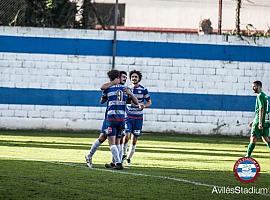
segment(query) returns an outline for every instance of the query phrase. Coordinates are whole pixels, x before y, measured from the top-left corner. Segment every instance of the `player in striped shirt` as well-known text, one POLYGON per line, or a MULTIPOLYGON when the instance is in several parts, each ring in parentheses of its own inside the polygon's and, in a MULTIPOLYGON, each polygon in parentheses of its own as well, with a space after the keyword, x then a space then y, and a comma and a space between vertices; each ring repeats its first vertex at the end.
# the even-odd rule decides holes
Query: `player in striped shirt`
POLYGON ((134 70, 129 73, 129 75, 132 85, 131 90, 134 95, 138 99, 139 103, 139 107, 133 104, 127 105, 127 109, 126 128, 126 133, 124 145, 123 150, 124 154, 122 159, 122 163, 125 158, 127 158, 127 161, 128 165, 131 165, 131 159, 133 155, 135 152, 137 142, 139 137, 140 137, 143 123, 143 109, 146 108, 150 107, 152 103, 152 101, 148 92, 147 88, 139 84, 142 78, 142 75, 140 71, 134 70), (127 156, 127 152, 128 142, 131 137, 131 143, 129 147, 129 151, 127 156))
MULTIPOLYGON (((92 159, 95 153, 99 147, 107 138, 106 132, 107 128, 106 121, 107 111, 106 109, 105 116, 105 117, 103 121, 101 131, 99 136, 92 145, 90 149, 88 154, 85 157, 87 166, 90 168, 92 168, 92 159)), ((108 88, 113 85, 119 84, 119 79, 115 79, 115 80, 108 83, 103 84, 101 87, 102 90, 104 90, 108 88)), ((120 71, 120 84, 125 85, 127 77, 127 73, 124 71, 120 71)), ((102 95, 100 102, 103 104, 108 100, 106 95, 102 95)), ((122 157, 121 153, 120 155, 120 159, 122 157)), ((119 147, 118 148, 119 150, 119 147)))
MULTIPOLYGON (((119 153, 118 149, 116 145, 116 137, 122 134, 125 129, 125 120, 126 102, 129 96, 131 97, 133 102, 137 105, 139 105, 138 100, 126 86, 119 84, 115 85, 112 85, 107 89, 103 91, 103 94, 108 97, 107 110, 106 122, 107 128, 107 135, 110 148, 112 155, 116 164, 114 169, 123 169, 122 163, 121 162, 121 158, 119 157, 119 153)), ((113 81, 120 78, 120 74, 118 70, 112 70, 108 72, 108 74, 110 81, 113 81)))

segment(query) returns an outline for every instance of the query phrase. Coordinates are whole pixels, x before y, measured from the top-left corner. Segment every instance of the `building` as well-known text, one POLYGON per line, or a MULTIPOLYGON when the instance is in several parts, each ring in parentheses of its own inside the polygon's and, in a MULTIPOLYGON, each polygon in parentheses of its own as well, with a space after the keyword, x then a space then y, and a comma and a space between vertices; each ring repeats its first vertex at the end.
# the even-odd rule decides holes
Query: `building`
MULTIPOLYGON (((199 22, 203 19, 210 19, 212 23, 212 27, 217 30, 218 26, 218 16, 219 0, 119 0, 119 4, 124 4, 125 6, 124 12, 125 12, 124 26, 129 27, 141 27, 174 28, 178 28, 197 29, 199 26, 199 22)), ((241 11, 241 29, 245 30, 248 24, 252 24, 256 29, 261 30, 269 29, 270 25, 270 0, 250 0, 252 1, 243 0, 241 11)), ((235 29, 235 16, 236 0, 222 0, 222 29, 235 29)), ((96 3, 109 3, 114 4, 116 0, 95 0, 96 3)))

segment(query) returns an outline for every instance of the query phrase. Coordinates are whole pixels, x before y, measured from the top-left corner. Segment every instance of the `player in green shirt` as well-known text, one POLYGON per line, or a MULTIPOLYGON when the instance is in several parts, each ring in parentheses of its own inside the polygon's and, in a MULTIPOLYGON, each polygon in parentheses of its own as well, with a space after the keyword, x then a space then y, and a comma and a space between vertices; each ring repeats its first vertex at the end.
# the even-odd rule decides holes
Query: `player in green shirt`
POLYGON ((254 81, 252 85, 253 92, 257 94, 256 101, 255 112, 255 116, 252 122, 248 123, 251 128, 251 133, 250 142, 248 146, 246 157, 250 157, 255 147, 257 138, 261 137, 264 143, 270 148, 269 131, 269 123, 266 123, 266 115, 268 111, 268 99, 267 95, 263 92, 262 91, 262 85, 261 81, 254 81))

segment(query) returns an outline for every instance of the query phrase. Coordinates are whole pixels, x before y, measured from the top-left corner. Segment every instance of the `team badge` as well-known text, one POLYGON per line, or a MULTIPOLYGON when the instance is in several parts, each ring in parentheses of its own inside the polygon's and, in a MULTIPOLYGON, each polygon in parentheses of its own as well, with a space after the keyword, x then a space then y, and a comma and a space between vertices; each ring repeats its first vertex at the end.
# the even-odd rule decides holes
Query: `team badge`
POLYGON ((260 166, 258 162, 255 159, 251 158, 243 157, 245 158, 241 158, 238 160, 236 162, 233 169, 234 170, 234 174, 238 180, 242 182, 243 183, 247 183, 254 182, 257 177, 259 174, 260 170, 260 166))
POLYGON ((112 131, 112 127, 108 127, 105 131, 106 134, 109 135, 111 134, 113 130, 112 131))

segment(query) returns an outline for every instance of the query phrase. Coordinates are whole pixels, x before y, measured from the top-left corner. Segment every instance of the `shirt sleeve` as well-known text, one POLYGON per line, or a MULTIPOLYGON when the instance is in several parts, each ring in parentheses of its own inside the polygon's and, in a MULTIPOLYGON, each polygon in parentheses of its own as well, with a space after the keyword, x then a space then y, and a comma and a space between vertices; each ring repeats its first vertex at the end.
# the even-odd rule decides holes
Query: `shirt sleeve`
POLYGON ((148 101, 151 99, 150 95, 147 89, 145 87, 144 98, 147 102, 148 101))
POLYGON ((264 103, 266 99, 265 98, 263 95, 259 94, 257 98, 257 101, 259 109, 262 109, 264 107, 264 103))
POLYGON ((266 112, 269 113, 269 103, 268 96, 265 97, 266 103, 266 112))
POLYGON ((107 90, 102 90, 102 98, 107 98, 108 96, 108 90, 106 89, 107 90))

